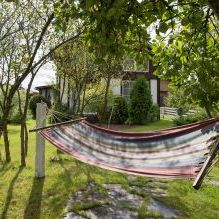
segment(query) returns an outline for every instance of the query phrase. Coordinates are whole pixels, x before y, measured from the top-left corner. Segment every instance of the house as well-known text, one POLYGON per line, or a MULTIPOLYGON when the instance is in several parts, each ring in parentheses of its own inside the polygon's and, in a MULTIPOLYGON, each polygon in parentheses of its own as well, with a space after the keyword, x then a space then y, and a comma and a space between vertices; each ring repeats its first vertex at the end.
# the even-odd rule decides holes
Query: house
MULTIPOLYGON (((148 80, 152 98, 154 104, 161 106, 165 106, 166 102, 165 100, 168 95, 169 90, 168 87, 168 81, 161 80, 153 74, 154 68, 151 61, 148 61, 146 66, 148 67, 144 70, 124 70, 119 78, 112 78, 110 83, 110 87, 114 95, 118 95, 122 96, 127 100, 129 100, 129 96, 134 83, 139 76, 143 76, 147 80, 148 80)), ((68 83, 68 79, 64 77, 57 77, 57 86, 59 89, 59 98, 62 103, 63 104, 70 109, 74 108, 77 104, 81 104, 72 100, 78 97, 77 92, 72 90, 68 83)), ((52 85, 47 85, 45 86, 40 86, 36 87, 40 94, 45 97, 53 103, 55 98, 55 93, 52 85)), ((103 79, 101 83, 105 83, 103 79)))
POLYGON ((39 91, 39 94, 43 96, 52 104, 55 102, 55 92, 54 85, 45 85, 41 86, 38 86, 34 88, 39 91))
POLYGON ((161 80, 156 76, 153 74, 154 70, 154 68, 151 61, 150 62, 149 60, 147 69, 143 71, 143 70, 139 71, 135 70, 124 70, 124 72, 121 78, 115 78, 111 80, 111 84, 110 84, 112 91, 113 94, 122 96, 126 99, 128 100, 132 88, 135 81, 139 76, 143 76, 147 80, 148 80, 152 98, 154 104, 158 104, 160 106, 165 106, 166 102, 165 99, 167 98, 169 90, 168 85, 168 81, 161 80))

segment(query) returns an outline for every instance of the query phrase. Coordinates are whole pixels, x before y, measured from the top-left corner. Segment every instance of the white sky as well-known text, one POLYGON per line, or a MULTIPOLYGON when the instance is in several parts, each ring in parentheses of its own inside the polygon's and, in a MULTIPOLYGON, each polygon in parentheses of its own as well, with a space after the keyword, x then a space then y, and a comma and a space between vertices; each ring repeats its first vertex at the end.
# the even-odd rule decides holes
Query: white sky
MULTIPOLYGON (((35 87, 38 86, 48 85, 55 84, 56 80, 55 73, 55 69, 52 63, 50 61, 43 66, 41 67, 36 76, 33 82, 33 84, 31 90, 35 90, 35 87)), ((23 87, 26 88, 27 88, 30 78, 31 77, 27 77, 22 84, 23 87)))

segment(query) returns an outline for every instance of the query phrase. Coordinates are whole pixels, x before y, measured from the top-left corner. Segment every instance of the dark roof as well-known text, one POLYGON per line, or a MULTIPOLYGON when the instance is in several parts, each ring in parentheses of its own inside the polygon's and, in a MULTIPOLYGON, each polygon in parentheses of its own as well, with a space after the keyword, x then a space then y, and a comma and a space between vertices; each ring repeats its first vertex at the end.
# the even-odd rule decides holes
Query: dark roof
POLYGON ((53 88, 55 86, 53 85, 44 85, 42 86, 38 86, 34 88, 37 90, 45 89, 49 88, 53 88))
POLYGON ((149 71, 139 70, 124 70, 123 72, 127 73, 140 74, 145 74, 149 71))

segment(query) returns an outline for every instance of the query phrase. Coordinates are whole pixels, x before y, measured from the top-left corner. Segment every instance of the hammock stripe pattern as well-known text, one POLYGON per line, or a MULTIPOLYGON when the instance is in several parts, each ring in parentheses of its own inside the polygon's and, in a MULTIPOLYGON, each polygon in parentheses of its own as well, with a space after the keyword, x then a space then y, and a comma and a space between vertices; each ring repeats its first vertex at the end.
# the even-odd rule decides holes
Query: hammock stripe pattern
POLYGON ((219 127, 219 119, 213 119, 178 127, 154 132, 138 133, 128 133, 109 130, 96 126, 85 121, 53 127, 39 131, 40 134, 59 149, 68 153, 77 159, 89 164, 103 168, 126 173, 139 175, 143 175, 151 177, 170 178, 193 178, 198 174, 208 156, 212 143, 218 135, 219 127))

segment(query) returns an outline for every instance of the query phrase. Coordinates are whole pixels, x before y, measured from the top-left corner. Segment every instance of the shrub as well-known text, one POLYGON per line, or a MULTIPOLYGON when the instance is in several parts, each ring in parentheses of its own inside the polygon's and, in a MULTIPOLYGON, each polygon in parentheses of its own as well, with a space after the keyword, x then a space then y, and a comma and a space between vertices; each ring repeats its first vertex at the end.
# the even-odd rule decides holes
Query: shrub
POLYGON ((148 121, 155 121, 160 120, 160 109, 158 105, 156 104, 155 104, 151 106, 150 111, 149 109, 148 121))
POLYGON ((12 115, 9 119, 9 122, 12 123, 17 124, 21 124, 21 116, 19 112, 18 111, 12 115))
POLYGON ((177 107, 177 112, 178 116, 182 116, 188 112, 189 110, 187 108, 179 107, 178 109, 177 107))
POLYGON ((176 117, 173 121, 174 124, 178 126, 188 124, 202 120, 206 119, 207 117, 206 113, 202 111, 200 112, 199 112, 193 115, 187 115, 176 117))
POLYGON ((48 107, 52 107, 51 106, 50 100, 49 102, 44 96, 40 95, 37 95, 33 96, 30 100, 29 107, 32 113, 33 118, 35 119, 36 117, 36 111, 37 103, 40 103, 42 101, 46 103, 48 107))
POLYGON ((113 110, 111 121, 111 122, 117 124, 124 124, 125 122, 128 118, 128 107, 126 102, 124 98, 120 96, 116 97, 115 96, 113 110))
POLYGON ((147 81, 142 77, 140 77, 135 83, 132 90, 130 94, 129 119, 130 123, 135 124, 145 124, 148 119, 149 114, 152 104, 152 100, 151 95, 147 81))

